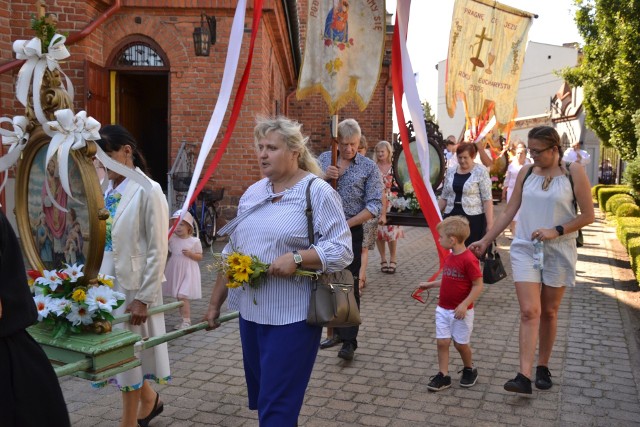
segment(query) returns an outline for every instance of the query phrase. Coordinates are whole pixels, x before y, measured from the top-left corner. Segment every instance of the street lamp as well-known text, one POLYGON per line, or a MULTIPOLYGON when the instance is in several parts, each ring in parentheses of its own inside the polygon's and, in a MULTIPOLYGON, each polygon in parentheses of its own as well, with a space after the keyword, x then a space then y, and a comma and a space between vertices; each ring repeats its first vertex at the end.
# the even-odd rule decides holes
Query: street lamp
POLYGON ((202 12, 200 26, 195 28, 193 34, 194 47, 196 56, 209 56, 210 50, 210 45, 215 44, 216 36, 216 21, 215 17, 210 17, 203 13, 202 12))

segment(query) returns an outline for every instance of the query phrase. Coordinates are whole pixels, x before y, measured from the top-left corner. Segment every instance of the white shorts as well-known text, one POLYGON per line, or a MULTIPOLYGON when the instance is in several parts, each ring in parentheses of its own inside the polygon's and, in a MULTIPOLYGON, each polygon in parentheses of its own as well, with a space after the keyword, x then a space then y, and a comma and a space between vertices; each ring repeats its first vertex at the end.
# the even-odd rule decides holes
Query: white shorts
POLYGON ((474 309, 467 310, 466 315, 464 319, 456 319, 454 316, 456 311, 437 306, 435 316, 436 324, 436 339, 446 339, 453 338, 456 343, 461 344, 469 344, 471 333, 473 329, 474 315, 474 309))
POLYGON ((577 254, 575 235, 555 239, 544 242, 544 263, 542 272, 537 269, 533 268, 533 241, 517 238, 511 242, 510 255, 514 282, 524 282, 543 283, 548 286, 552 287, 575 286, 577 254))

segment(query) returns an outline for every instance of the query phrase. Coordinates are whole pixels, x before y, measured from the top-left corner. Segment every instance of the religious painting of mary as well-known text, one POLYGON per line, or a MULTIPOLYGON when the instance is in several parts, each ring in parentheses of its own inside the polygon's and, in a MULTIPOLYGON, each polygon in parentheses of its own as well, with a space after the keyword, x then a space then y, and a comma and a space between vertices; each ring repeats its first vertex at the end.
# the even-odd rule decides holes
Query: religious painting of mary
POLYGON ((87 257, 85 241, 89 227, 89 222, 86 204, 87 202, 80 171, 74 160, 69 163, 69 176, 71 188, 75 189, 77 201, 72 199, 63 191, 56 155, 44 166, 48 146, 44 145, 37 152, 29 175, 28 190, 28 211, 36 250, 45 269, 59 269, 65 264, 84 263, 87 257), (47 183, 49 188, 51 195, 59 205, 65 208, 67 212, 58 209, 52 202, 46 190, 47 183))
POLYGON ((347 44, 349 40, 348 33, 348 24, 349 2, 346 0, 334 0, 334 6, 330 10, 326 17, 324 34, 325 42, 330 41, 334 43, 343 43, 347 44))

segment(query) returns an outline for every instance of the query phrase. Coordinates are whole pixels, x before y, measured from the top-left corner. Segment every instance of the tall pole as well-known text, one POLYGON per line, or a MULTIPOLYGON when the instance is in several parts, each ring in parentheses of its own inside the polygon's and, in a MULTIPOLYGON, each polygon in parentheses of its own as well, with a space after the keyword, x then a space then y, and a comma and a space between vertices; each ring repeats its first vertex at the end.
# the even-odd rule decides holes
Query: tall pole
MULTIPOLYGON (((332 166, 337 166, 338 142, 337 137, 338 139, 338 129, 337 131, 338 123, 338 116, 339 115, 335 114, 331 116, 331 124, 332 146, 331 148, 332 156, 331 162, 332 166)), ((335 190, 337 187, 337 179, 333 179, 331 183, 332 186, 335 190)))

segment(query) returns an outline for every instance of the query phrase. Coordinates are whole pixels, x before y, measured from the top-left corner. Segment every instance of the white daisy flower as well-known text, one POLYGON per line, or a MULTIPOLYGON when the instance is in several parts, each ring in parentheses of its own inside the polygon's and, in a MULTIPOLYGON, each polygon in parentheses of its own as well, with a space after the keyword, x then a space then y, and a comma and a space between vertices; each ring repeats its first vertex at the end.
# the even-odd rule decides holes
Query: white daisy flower
POLYGON ((107 286, 101 285, 102 286, 88 288, 85 303, 90 311, 95 312, 93 311, 103 310, 110 313, 112 312, 112 307, 117 304, 116 296, 114 295, 114 291, 107 286))
POLYGON ((93 323, 93 313, 88 309, 86 305, 73 303, 71 305, 71 311, 67 314, 66 318, 75 326, 82 324, 87 325, 93 323))
POLYGON ((34 296, 34 300, 38 313, 38 321, 41 321, 46 318, 49 314, 51 310, 51 306, 50 302, 51 298, 49 296, 41 295, 42 294, 34 296))
POLYGON ((43 276, 36 279, 35 283, 43 285, 50 287, 51 291, 55 291, 58 286, 62 284, 62 279, 58 275, 56 270, 44 270, 43 276))
POLYGON ((50 311, 54 312, 58 316, 62 316, 69 312, 72 301, 64 298, 50 298, 49 303, 50 307, 50 311))
POLYGON ((69 277, 71 282, 76 282, 79 278, 84 276, 84 273, 82 271, 84 265, 80 265, 74 264, 71 267, 67 264, 65 264, 67 268, 62 272, 66 273, 69 277))

